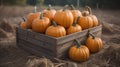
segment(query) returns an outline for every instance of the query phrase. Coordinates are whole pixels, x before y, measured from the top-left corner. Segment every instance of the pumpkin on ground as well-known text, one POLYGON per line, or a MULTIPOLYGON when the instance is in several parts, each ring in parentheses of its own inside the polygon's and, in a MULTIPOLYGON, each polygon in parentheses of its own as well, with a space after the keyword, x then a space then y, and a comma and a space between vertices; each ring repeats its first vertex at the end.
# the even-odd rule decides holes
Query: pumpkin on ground
POLYGON ((69 28, 73 23, 73 16, 71 11, 66 9, 68 6, 67 4, 62 10, 58 10, 55 15, 54 17, 54 21, 58 24, 65 27, 65 28, 69 28))
POLYGON ((23 22, 20 22, 20 26, 22 29, 26 29, 27 27, 26 28, 26 23, 25 18, 23 18, 23 22))
POLYGON ((36 32, 43 33, 46 31, 47 27, 49 27, 51 24, 50 20, 48 19, 50 18, 44 17, 43 18, 43 13, 41 13, 40 18, 35 19, 32 24, 32 30, 36 32))
POLYGON ((64 27, 59 25, 57 25, 53 20, 53 25, 47 28, 47 29, 45 33, 47 35, 55 37, 61 37, 66 35, 66 31, 64 27))
POLYGON ((82 16, 81 12, 78 10, 77 11, 73 5, 70 5, 71 9, 71 11, 73 15, 74 21, 78 16, 82 16))
POLYGON ((81 43, 77 40, 75 40, 77 43, 77 45, 73 46, 69 49, 69 56, 71 60, 76 61, 85 61, 89 58, 90 54, 89 50, 86 46, 79 44, 81 43))
POLYGON ((56 10, 51 8, 51 5, 50 5, 47 7, 49 8, 43 11, 43 15, 44 17, 48 17, 52 22, 54 17, 54 16, 56 12, 56 10))
POLYGON ((30 13, 27 15, 27 19, 26 24, 27 28, 30 29, 32 28, 32 21, 33 23, 34 19, 39 18, 40 14, 38 11, 37 13, 35 8, 34 11, 34 13, 30 13))
POLYGON ((76 24, 78 19, 78 18, 77 16, 73 24, 72 23, 72 27, 71 25, 67 30, 67 34, 72 34, 73 33, 82 31, 82 29, 80 25, 78 24, 76 24))
POLYGON ((85 6, 85 8, 82 12, 82 14, 83 16, 85 12, 87 14, 85 15, 90 15, 89 8, 88 6, 85 6))
POLYGON ((87 16, 85 12, 83 16, 78 18, 77 23, 81 26, 83 30, 86 29, 93 27, 93 22, 90 16, 87 16))
POLYGON ((91 19, 92 17, 93 23, 93 27, 97 26, 98 24, 98 20, 96 16, 92 14, 92 9, 90 7, 88 8, 90 15, 91 19))
POLYGON ((99 38, 94 36, 93 34, 89 33, 90 36, 89 36, 86 41, 86 45, 89 49, 91 53, 92 51, 94 53, 100 51, 103 47, 102 40, 99 38))

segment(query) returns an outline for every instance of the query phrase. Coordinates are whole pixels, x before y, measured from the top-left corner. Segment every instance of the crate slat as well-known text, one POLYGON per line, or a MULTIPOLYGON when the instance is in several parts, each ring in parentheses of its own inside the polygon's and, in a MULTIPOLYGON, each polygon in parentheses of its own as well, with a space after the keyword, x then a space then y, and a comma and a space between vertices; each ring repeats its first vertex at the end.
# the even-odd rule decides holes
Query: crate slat
MULTIPOLYGON (((27 47, 34 50, 38 51, 42 53, 45 53, 50 56, 54 56, 56 55, 52 52, 54 51, 48 50, 50 49, 39 48, 39 46, 35 44, 32 44, 23 40, 19 39, 18 43, 19 41, 19 44, 17 45, 22 46, 23 46, 23 48, 27 47)), ((28 49, 30 52, 32 51, 28 49)))
POLYGON ((46 57, 52 59, 54 57, 47 54, 48 53, 43 53, 39 51, 29 47, 27 47, 21 43, 19 43, 18 46, 19 47, 24 50, 30 53, 40 57, 46 57))
MULTIPOLYGON (((80 37, 85 36, 88 34, 88 30, 83 30, 82 32, 78 32, 68 35, 67 36, 58 38, 57 42, 58 46, 60 44, 62 44, 69 41, 76 39, 80 37)), ((101 25, 93 28, 91 28, 89 29, 91 33, 92 33, 96 32, 101 31, 101 25)))

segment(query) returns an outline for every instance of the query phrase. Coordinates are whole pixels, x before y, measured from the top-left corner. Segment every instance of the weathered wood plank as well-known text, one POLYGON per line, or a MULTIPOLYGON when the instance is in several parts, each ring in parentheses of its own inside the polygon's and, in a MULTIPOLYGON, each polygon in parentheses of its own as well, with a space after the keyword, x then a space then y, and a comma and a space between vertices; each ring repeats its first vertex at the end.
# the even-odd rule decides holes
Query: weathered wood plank
POLYGON ((27 35, 24 34, 24 35, 18 33, 17 36, 20 40, 21 39, 26 40, 27 39, 27 35))
POLYGON ((19 40, 18 43, 19 41, 18 45, 21 44, 25 46, 22 48, 26 47, 30 47, 28 48, 34 49, 42 53, 45 53, 51 56, 55 56, 55 52, 50 50, 49 49, 40 47, 35 44, 32 44, 23 40, 19 40))
MULTIPOLYGON (((87 30, 83 30, 82 32, 77 32, 63 37, 58 38, 57 41, 58 46, 60 44, 64 44, 62 43, 68 42, 72 40, 76 39, 80 37, 85 36, 88 34, 88 29, 87 30)), ((91 33, 92 32, 93 33, 97 31, 101 31, 101 25, 93 28, 91 28, 89 29, 91 33)))
POLYGON ((22 34, 22 35, 27 34, 27 30, 26 29, 16 28, 17 29, 17 33, 22 34))
POLYGON ((46 57, 52 59, 53 59, 54 56, 50 56, 49 54, 40 52, 40 51, 33 49, 29 47, 27 47, 21 43, 19 43, 18 46, 19 47, 24 50, 30 53, 40 57, 46 57))
POLYGON ((68 42, 57 46, 57 55, 61 54, 65 51, 67 51, 73 44, 74 46, 74 40, 69 42, 68 42))
POLYGON ((39 47, 43 47, 41 48, 48 49, 54 51, 55 51, 55 44, 52 44, 48 43, 45 41, 36 40, 32 38, 28 38, 27 40, 26 38, 26 41, 34 45, 37 45, 39 47))
POLYGON ((42 41, 45 41, 52 44, 56 43, 56 39, 52 37, 48 36, 44 34, 37 33, 32 31, 28 31, 28 37, 31 38, 42 41))

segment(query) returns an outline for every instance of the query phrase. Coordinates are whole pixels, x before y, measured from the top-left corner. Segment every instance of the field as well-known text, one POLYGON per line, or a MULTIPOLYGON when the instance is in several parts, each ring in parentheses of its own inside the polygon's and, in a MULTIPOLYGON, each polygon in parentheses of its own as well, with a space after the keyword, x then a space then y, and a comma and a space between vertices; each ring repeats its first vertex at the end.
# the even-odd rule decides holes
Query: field
MULTIPOLYGON (((21 49, 16 46, 16 39, 15 30, 17 25, 18 27, 19 22, 22 21, 21 17, 26 17, 26 15, 30 12, 32 12, 33 8, 34 7, 28 6, 24 7, 12 6, 11 7, 7 6, 0 6, 0 67, 55 67, 53 66, 58 67, 120 67, 120 10, 116 10, 108 9, 110 10, 104 9, 93 9, 93 14, 95 14, 98 18, 98 19, 102 21, 103 22, 99 23, 103 25, 102 36, 102 38, 104 46, 104 48, 99 52, 95 54, 92 54, 89 59, 85 62, 80 62, 74 63, 76 62, 71 61, 68 59, 64 60, 56 59, 56 62, 52 62, 52 61, 44 57, 43 58, 37 57, 28 53, 21 49)), ((46 7, 38 7, 38 11, 39 11, 45 8, 46 7)), ((56 9, 60 9, 62 7, 55 7, 56 9)))

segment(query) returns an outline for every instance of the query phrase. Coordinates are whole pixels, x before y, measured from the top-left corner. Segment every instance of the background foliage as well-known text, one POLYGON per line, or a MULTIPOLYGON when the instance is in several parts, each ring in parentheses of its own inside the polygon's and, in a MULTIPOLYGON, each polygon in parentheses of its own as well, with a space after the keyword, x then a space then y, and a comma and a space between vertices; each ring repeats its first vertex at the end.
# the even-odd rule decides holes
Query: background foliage
MULTIPOLYGON (((83 6, 88 5, 92 7, 96 7, 97 4, 100 8, 120 8, 119 6, 120 0, 80 0, 80 6, 85 7, 83 6)), ((77 0, 37 0, 37 4, 40 5, 48 5, 49 4, 62 6, 66 4, 70 4, 68 5, 73 4, 76 6, 77 4, 77 0)), ((0 0, 0 4, 9 5, 26 5, 26 4, 30 5, 34 5, 33 2, 34 1, 36 0, 0 0)))

